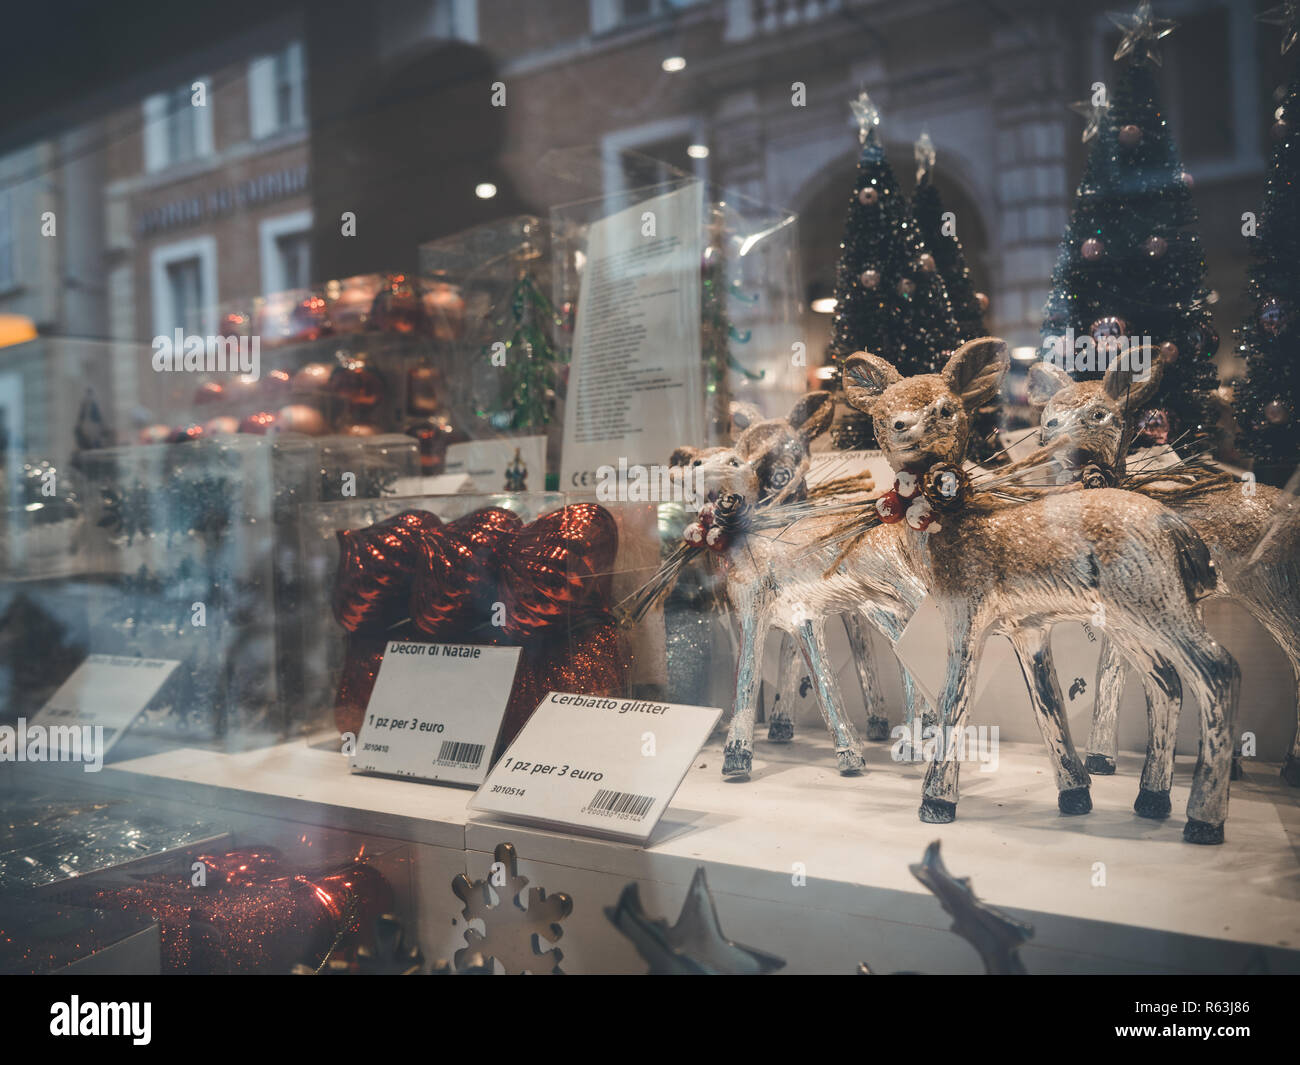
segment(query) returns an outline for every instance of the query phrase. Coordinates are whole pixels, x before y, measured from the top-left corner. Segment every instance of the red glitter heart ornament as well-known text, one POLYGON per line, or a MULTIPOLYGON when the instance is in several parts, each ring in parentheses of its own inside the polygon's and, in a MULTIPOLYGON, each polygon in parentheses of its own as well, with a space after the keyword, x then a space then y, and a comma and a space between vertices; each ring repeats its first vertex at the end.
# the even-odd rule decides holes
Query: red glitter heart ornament
POLYGON ((337 531, 340 554, 333 599, 334 616, 346 630, 353 633, 381 631, 407 616, 411 583, 423 553, 425 535, 441 525, 440 519, 428 512, 412 510, 367 528, 337 531))
POLYGON ((521 640, 556 624, 571 620, 578 612, 603 609, 609 601, 613 562, 618 548, 617 524, 608 511, 594 503, 569 504, 526 525, 500 552, 500 595, 505 607, 505 632, 521 640))
POLYGON ((516 514, 503 508, 489 507, 474 512, 428 532, 422 539, 422 552, 412 588, 410 614, 413 624, 424 635, 436 638, 463 638, 464 631, 481 613, 486 617, 496 593, 496 574, 499 548, 510 542, 523 524, 516 514))

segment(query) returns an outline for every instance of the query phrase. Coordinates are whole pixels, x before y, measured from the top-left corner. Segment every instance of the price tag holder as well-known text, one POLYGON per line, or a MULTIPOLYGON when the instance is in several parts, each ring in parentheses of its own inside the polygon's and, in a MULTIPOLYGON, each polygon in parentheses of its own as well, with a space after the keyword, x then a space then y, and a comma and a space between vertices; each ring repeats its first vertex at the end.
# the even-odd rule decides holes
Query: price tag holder
POLYGON ((180 663, 175 660, 143 658, 90 653, 48 700, 30 724, 48 729, 56 727, 103 728, 100 757, 105 756, 154 698, 180 663))
POLYGON ((720 708, 551 692, 545 697, 469 803, 471 809, 517 821, 643 844, 648 840, 697 754, 722 715, 720 708))
POLYGON ((447 784, 478 786, 486 776, 511 693, 521 648, 391 641, 385 651, 351 760, 352 772, 406 777, 447 784))

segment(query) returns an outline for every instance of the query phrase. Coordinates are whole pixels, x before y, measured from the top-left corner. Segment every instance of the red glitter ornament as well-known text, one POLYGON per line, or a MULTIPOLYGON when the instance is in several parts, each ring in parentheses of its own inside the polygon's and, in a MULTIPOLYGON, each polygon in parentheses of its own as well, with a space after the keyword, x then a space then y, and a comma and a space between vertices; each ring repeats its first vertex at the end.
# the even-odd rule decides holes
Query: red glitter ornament
POLYGON ((407 511, 394 518, 367 528, 337 531, 340 553, 332 604, 336 619, 348 632, 377 634, 407 616, 412 582, 424 550, 423 532, 441 524, 436 515, 421 511, 407 511))
POLYGON ((475 613, 487 614, 496 595, 497 552, 524 524, 514 512, 496 506, 479 510, 429 531, 423 536, 421 556, 413 583, 410 606, 411 621, 421 633, 434 638, 457 637, 468 624, 475 613))

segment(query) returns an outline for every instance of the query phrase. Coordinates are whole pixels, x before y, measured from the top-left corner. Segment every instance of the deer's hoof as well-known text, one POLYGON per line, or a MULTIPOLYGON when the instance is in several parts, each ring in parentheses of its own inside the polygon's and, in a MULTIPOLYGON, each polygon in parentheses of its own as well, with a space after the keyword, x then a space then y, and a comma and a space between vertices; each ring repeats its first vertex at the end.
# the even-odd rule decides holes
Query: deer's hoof
POLYGON ((1085 768, 1090 775, 1106 776, 1115 774, 1116 768, 1114 759, 1106 755, 1091 753, 1086 757, 1085 768))
POLYGON ((861 773, 866 767, 865 759, 858 751, 852 748, 844 748, 836 750, 837 765, 841 775, 856 775, 861 773))
POLYGON ((1213 824, 1195 819, 1189 818, 1184 828, 1183 837, 1186 842, 1199 845, 1218 845, 1224 843, 1224 823, 1213 824))
POLYGON ((1283 780, 1289 785, 1293 787, 1300 787, 1300 758, 1293 754, 1289 754, 1284 762, 1281 774, 1283 780))
POLYGON ((769 725, 767 740, 773 743, 788 743, 794 738, 794 723, 789 716, 783 714, 773 715, 773 717, 769 725))
POLYGON ((1090 813, 1092 809, 1090 790, 1087 786, 1062 790, 1058 794, 1058 809, 1062 815, 1081 815, 1090 813))
POLYGON ((1149 819, 1167 819, 1171 813, 1170 794, 1168 790, 1158 791, 1142 788, 1134 803, 1134 811, 1138 816, 1149 819))
POLYGON ((724 778, 738 780, 748 780, 751 773, 753 756, 751 751, 737 742, 732 742, 725 745, 722 772, 724 778))
POLYGON ((887 718, 872 715, 868 719, 866 733, 867 741, 876 742, 883 742, 888 740, 890 736, 890 726, 887 718))
POLYGON ((944 824, 953 822, 956 817, 956 804, 941 799, 931 798, 924 798, 919 810, 919 817, 922 822, 936 824, 944 824))

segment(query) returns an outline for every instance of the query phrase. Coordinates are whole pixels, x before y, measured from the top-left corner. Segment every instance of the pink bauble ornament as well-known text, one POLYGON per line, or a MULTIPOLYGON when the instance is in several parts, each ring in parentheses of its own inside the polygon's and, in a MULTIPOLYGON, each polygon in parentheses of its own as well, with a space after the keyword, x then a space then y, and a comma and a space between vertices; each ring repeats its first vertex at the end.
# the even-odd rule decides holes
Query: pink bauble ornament
POLYGON ((291 387, 294 392, 309 394, 323 392, 328 388, 329 381, 333 372, 333 367, 325 363, 319 362, 312 362, 304 365, 295 372, 291 379, 291 387))
POLYGON ((898 294, 904 298, 909 298, 914 294, 916 286, 914 282, 909 279, 905 278, 899 281, 897 288, 898 294))
POLYGON ((1278 141, 1284 140, 1288 132, 1287 122, 1280 120, 1272 124, 1271 129, 1271 133, 1273 140, 1278 141))
POLYGON ((1287 327, 1289 316, 1286 308, 1281 300, 1275 297, 1269 297, 1261 304, 1258 316, 1259 324, 1262 330, 1271 336, 1277 336, 1287 327))
POLYGON ((1179 178, 1180 182, 1188 189, 1192 189, 1195 183, 1192 175, 1186 171, 1180 173, 1179 178))
POLYGON ((869 289, 874 289, 878 286, 880 279, 880 275, 878 271, 873 269, 868 269, 861 274, 859 280, 863 287, 869 289))
POLYGON ((934 257, 928 252, 922 254, 919 259, 920 268, 924 271, 933 273, 936 269, 936 263, 934 257))
POLYGON ((1176 361, 1180 354, 1178 346, 1171 341, 1165 341, 1159 347, 1159 352, 1162 362, 1166 364, 1171 364, 1176 361))
POLYGON ((1104 248, 1102 241, 1095 237, 1091 237, 1084 241, 1081 247, 1081 253, 1084 259, 1088 261, 1095 261, 1101 258, 1104 248))
POLYGON ((1120 128, 1119 135, 1119 140, 1120 144, 1126 147, 1133 147, 1140 143, 1142 136, 1142 130, 1136 125, 1132 124, 1128 124, 1120 128))
POLYGON ((221 415, 211 419, 204 424, 204 431, 207 436, 222 435, 232 435, 238 433, 240 426, 239 419, 229 415, 221 415))
POLYGON ((977 306, 981 313, 986 313, 990 306, 990 299, 984 292, 977 292, 975 295, 977 306))
POLYGON ((169 434, 167 442, 175 444, 200 439, 204 434, 204 427, 194 422, 174 429, 169 434))
POLYGON ((1265 405, 1264 410, 1265 417, 1268 422, 1275 425, 1285 424, 1290 419, 1290 411, 1288 406, 1281 398, 1275 398, 1265 405))
POLYGON ((259 435, 266 435, 274 430, 276 423, 276 415, 268 411, 260 411, 244 417, 239 426, 240 433, 259 435))
POLYGON ((223 385, 214 381, 208 381, 200 385, 196 391, 193 401, 195 405, 200 405, 217 402, 225 398, 226 391, 223 385))
POLYGON ((1105 340, 1115 339, 1127 335, 1128 327, 1126 320, 1116 316, 1106 316, 1093 322, 1089 328, 1089 333, 1095 342, 1099 343, 1105 340))
POLYGON ((865 206, 875 206, 879 200, 879 192, 873 187, 868 186, 860 190, 858 194, 859 203, 865 206))
POLYGON ((325 420, 317 408, 304 404, 290 404, 281 408, 276 415, 276 430, 283 432, 293 432, 308 435, 323 435, 327 428, 325 420))
POLYGON ((1163 256, 1167 249, 1167 243, 1165 239, 1157 235, 1152 235, 1144 242, 1143 247, 1145 252, 1150 258, 1157 259, 1163 256))
POLYGON ((277 368, 270 371, 261 378, 258 391, 263 401, 282 401, 288 394, 291 388, 291 376, 287 370, 277 368))

